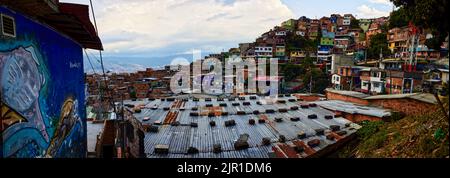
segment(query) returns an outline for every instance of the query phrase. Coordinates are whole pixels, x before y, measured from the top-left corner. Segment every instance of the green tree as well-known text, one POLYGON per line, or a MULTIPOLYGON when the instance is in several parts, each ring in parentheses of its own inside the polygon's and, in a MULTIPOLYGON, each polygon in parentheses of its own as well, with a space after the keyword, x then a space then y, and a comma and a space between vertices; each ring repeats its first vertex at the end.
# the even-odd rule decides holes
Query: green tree
POLYGON ((408 26, 408 20, 407 15, 405 11, 405 8, 401 7, 400 8, 394 11, 390 14, 389 21, 389 28, 391 29, 397 27, 401 27, 408 26))
POLYGON ((301 74, 305 74, 303 73, 305 72, 313 68, 314 66, 315 68, 313 61, 313 60, 309 55, 308 53, 307 56, 301 61, 300 62, 301 67, 306 70, 301 74))
POLYGON ((391 52, 388 47, 388 42, 385 33, 381 33, 371 36, 370 41, 370 45, 367 51, 367 58, 372 59, 379 59, 381 50, 383 52, 383 56, 386 56, 390 55, 391 52))
POLYGON ((302 81, 307 90, 311 87, 310 84, 312 85, 311 92, 316 93, 323 93, 330 83, 329 78, 325 72, 315 66, 312 58, 309 55, 302 60, 300 65, 302 69, 301 76, 302 81))
POLYGON ((432 48, 439 49, 440 44, 445 41, 445 39, 449 34, 449 20, 448 22, 449 7, 448 9, 449 1, 447 0, 395 0, 391 0, 396 7, 404 8, 404 12, 406 16, 408 21, 410 21, 415 25, 424 29, 431 29, 433 35, 435 39, 431 40, 431 38, 428 42, 429 47, 432 48))
POLYGON ((359 23, 361 22, 357 19, 352 19, 350 25, 350 26, 352 29, 356 29, 360 28, 359 23))
POLYGON ((130 94, 130 98, 134 99, 137 98, 137 95, 135 91, 131 91, 130 94))
POLYGON ((286 40, 286 48, 290 51, 298 50, 299 49, 303 49, 305 46, 307 39, 299 35, 289 35, 286 40))
POLYGON ((299 65, 293 64, 286 64, 281 67, 283 74, 284 72, 284 76, 287 82, 288 81, 292 81, 294 80, 303 73, 304 73, 304 69, 299 65))
POLYGON ((320 31, 316 40, 314 40, 306 39, 305 37, 298 35, 289 35, 286 40, 286 49, 289 51, 301 50, 308 51, 316 51, 317 49, 317 44, 319 43, 321 34, 320 31))
POLYGON ((330 82, 327 74, 318 68, 311 68, 310 70, 306 72, 306 74, 302 76, 302 80, 304 85, 309 87, 306 88, 308 89, 311 87, 310 84, 312 85, 311 92, 314 93, 324 93, 324 90, 328 87, 330 82))

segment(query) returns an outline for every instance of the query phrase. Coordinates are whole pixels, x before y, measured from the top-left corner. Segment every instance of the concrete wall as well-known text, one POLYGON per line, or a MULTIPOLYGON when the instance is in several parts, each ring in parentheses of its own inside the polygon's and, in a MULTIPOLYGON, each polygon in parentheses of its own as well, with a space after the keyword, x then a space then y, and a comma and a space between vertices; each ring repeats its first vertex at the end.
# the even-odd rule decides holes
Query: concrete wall
POLYGON ((349 56, 339 55, 333 54, 332 56, 332 60, 331 73, 336 74, 338 71, 338 67, 341 66, 353 66, 355 65, 353 60, 353 56, 349 56))
POLYGON ((0 157, 86 157, 86 119, 82 48, 79 44, 55 31, 20 14, 0 6, 0 13, 5 14, 14 18, 16 27, 16 37, 8 37, 0 35, 0 74, 1 118, 3 123, 0 131, 2 136, 1 153, 0 157))

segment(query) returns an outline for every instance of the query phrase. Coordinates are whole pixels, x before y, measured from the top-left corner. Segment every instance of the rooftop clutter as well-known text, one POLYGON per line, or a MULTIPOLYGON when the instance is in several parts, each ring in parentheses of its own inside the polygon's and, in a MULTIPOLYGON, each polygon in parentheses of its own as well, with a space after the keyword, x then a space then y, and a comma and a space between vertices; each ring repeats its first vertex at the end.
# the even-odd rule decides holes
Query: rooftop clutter
POLYGON ((225 99, 218 100, 214 98, 208 99, 176 99, 172 101, 158 99, 152 100, 124 101, 127 105, 141 108, 141 112, 132 115, 142 122, 142 126, 150 128, 146 130, 144 141, 146 155, 151 158, 168 157, 186 157, 213 158, 218 157, 241 158, 267 158, 274 154, 278 157, 294 157, 299 158, 308 157, 325 148, 338 142, 354 133, 360 127, 347 120, 337 116, 331 111, 325 109, 315 104, 298 100, 294 95, 285 96, 281 98, 275 98, 255 96, 242 96, 234 100, 225 99), (288 102, 277 102, 281 99, 288 102), (156 105, 158 109, 151 109, 156 105), (169 111, 163 108, 170 108, 169 111))

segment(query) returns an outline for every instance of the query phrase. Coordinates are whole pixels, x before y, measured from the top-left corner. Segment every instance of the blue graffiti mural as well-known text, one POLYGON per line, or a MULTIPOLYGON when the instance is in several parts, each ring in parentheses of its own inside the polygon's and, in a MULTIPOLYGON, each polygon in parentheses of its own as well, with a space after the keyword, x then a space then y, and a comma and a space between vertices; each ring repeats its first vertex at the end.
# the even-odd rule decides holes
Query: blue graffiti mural
POLYGON ((0 13, 13 17, 16 24, 16 38, 0 36, 0 88, 1 94, 0 116, 2 120, 2 126, 0 131, 2 138, 2 157, 86 157, 86 118, 84 98, 84 78, 82 49, 80 45, 59 33, 16 12, 12 12, 8 8, 0 7, 0 13))

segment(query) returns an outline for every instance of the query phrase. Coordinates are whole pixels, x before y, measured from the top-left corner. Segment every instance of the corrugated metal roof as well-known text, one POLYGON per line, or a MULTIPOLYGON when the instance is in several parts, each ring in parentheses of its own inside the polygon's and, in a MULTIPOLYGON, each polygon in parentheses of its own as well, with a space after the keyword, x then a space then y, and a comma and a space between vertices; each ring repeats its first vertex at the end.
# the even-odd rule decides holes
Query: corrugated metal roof
POLYGON ((373 107, 362 106, 353 104, 353 103, 341 101, 339 100, 329 100, 325 101, 321 101, 315 102, 315 103, 324 108, 335 111, 339 111, 352 114, 360 114, 369 116, 373 116, 381 118, 386 116, 390 116, 392 114, 389 110, 373 107))
POLYGON ((413 99, 424 102, 432 104, 436 104, 437 102, 436 98, 431 94, 425 93, 413 93, 409 94, 399 94, 387 95, 383 95, 371 96, 364 99, 370 100, 387 99, 399 99, 406 98, 413 99))
POLYGON ((336 90, 328 88, 327 87, 326 92, 328 92, 335 93, 343 95, 348 96, 364 99, 370 96, 370 95, 365 94, 363 93, 352 91, 340 90, 336 90))
MULTIPOLYGON (((257 97, 251 101, 250 96, 245 96, 245 101, 237 98, 233 101, 226 99, 219 101, 215 98, 208 102, 201 98, 198 102, 191 99, 187 101, 178 100, 174 101, 161 101, 159 99, 152 101, 146 99, 141 101, 125 101, 126 104, 131 104, 135 106, 141 105, 146 107, 139 112, 133 115, 144 124, 151 124, 157 121, 163 123, 169 112, 177 112, 176 119, 180 124, 179 126, 173 126, 169 124, 163 125, 157 125, 160 130, 156 133, 149 132, 145 134, 145 152, 148 158, 269 158, 268 153, 277 147, 280 135, 285 136, 287 145, 294 145, 293 141, 297 140, 307 142, 313 139, 318 139, 322 141, 318 147, 312 148, 316 151, 335 143, 337 140, 326 140, 326 134, 331 132, 330 125, 337 125, 348 133, 344 137, 354 133, 358 127, 356 124, 346 128, 346 124, 351 122, 343 118, 336 118, 328 120, 324 117, 328 115, 334 116, 333 112, 319 107, 310 107, 306 109, 299 108, 301 104, 309 104, 304 102, 288 99, 296 99, 295 96, 272 98, 257 97), (248 134, 249 138, 248 143, 250 148, 243 150, 235 150, 234 144, 241 134, 248 134), (160 144, 169 146, 169 154, 154 154, 155 146, 160 144), (220 153, 213 153, 213 144, 220 144, 223 151, 220 153), (187 154, 189 147, 194 147, 198 149, 199 154, 187 154), (235 126, 226 127, 224 122, 229 120, 235 120, 236 124, 235 126), (262 145, 262 138, 270 138, 272 143, 266 146, 262 145), (322 129, 326 131, 325 135, 317 136, 316 129, 322 129), (308 136, 303 139, 298 139, 298 132, 303 132, 308 136), (317 115, 318 119, 308 119, 308 116, 313 114, 317 115), (197 112, 201 116, 190 116, 191 112, 197 112), (249 119, 253 119, 257 122, 253 125, 249 124, 249 119), (277 112, 281 108, 286 108, 288 112, 277 112), (215 121, 216 125, 215 127, 210 126, 210 121, 215 121), (291 110, 291 106, 298 106, 299 110, 291 110), (290 121, 294 117, 298 117, 301 121, 290 121), (265 119, 266 123, 258 123, 258 119, 265 119), (197 123, 198 127, 191 127, 190 123, 197 123), (228 115, 220 116, 221 112, 228 112, 228 115), (281 118, 282 122, 276 122, 274 118, 281 118), (266 113, 266 110, 272 110, 276 111, 273 113, 266 113), (258 110, 261 114, 253 114, 254 110, 258 110), (213 111, 218 115, 208 116, 213 111), (225 103, 227 107, 220 107, 221 103, 225 103), (238 115, 238 113, 243 112, 247 113, 244 115, 238 115), (244 105, 244 102, 249 102, 251 105, 244 105), (165 107, 170 107, 170 110, 164 110, 165 107), (257 105, 258 100, 263 105, 257 105), (234 107, 233 103, 240 103, 234 107), (195 111, 191 108, 199 108, 195 111), (212 106, 206 107, 207 104, 212 106), (157 109, 152 107, 157 106, 157 109)), ((299 158, 309 156, 305 153, 298 153, 299 158)))

